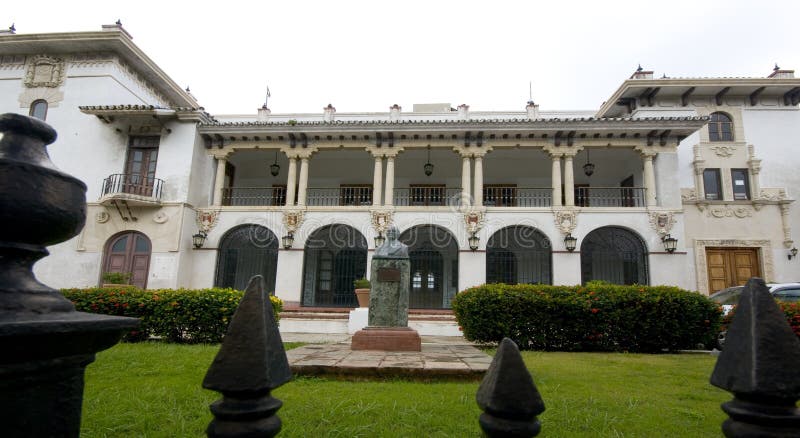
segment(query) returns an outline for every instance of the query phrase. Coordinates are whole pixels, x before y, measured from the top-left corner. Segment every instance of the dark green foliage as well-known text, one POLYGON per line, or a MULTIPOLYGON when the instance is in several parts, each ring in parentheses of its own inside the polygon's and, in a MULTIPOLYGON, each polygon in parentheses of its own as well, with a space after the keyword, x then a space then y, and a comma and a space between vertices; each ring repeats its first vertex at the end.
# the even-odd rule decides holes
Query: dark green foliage
MULTIPOLYGON (((152 336, 178 343, 215 343, 220 342, 226 331, 230 320, 244 293, 231 289, 214 288, 195 290, 179 289, 141 290, 133 286, 115 287, 78 289, 62 289, 64 296, 72 301, 78 311, 124 316, 137 317, 141 319, 141 324, 138 330, 127 334, 123 340, 131 342, 145 340, 152 336)), ((276 321, 284 303, 276 297, 270 296, 276 321)))
POLYGON ((462 291, 453 299, 452 308, 467 340, 482 342, 497 342, 508 336, 523 349, 558 351, 602 351, 661 352, 666 350, 693 349, 699 344, 711 347, 721 323, 721 308, 700 294, 668 286, 622 286, 592 281, 586 286, 560 286, 487 284, 462 291))

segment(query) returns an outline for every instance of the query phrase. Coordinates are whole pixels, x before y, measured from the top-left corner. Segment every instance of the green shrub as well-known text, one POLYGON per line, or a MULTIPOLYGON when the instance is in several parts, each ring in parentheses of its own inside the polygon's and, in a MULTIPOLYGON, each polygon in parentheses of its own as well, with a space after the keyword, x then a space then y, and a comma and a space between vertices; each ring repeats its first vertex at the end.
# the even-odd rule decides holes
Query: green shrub
POLYGON ((365 278, 359 278, 361 279, 354 280, 354 288, 357 289, 367 289, 371 287, 371 284, 369 280, 365 278))
MULTIPOLYGON (((62 293, 73 302, 78 311, 140 318, 140 328, 129 333, 122 339, 133 342, 147 339, 151 336, 159 337, 170 342, 183 343, 213 343, 220 342, 226 331, 231 318, 244 293, 231 289, 213 288, 196 290, 176 289, 141 290, 133 286, 121 286, 81 289, 62 289, 62 293)), ((269 296, 277 322, 283 303, 278 297, 269 296)))
MULTIPOLYGON (((800 302, 783 302, 779 301, 778 304, 782 311, 784 312, 787 322, 790 326, 795 334, 800 338, 800 302)), ((734 316, 737 306, 734 306, 728 314, 723 317, 721 330, 727 330, 734 316)))
POLYGON ((697 343, 712 346, 720 326, 721 308, 701 294, 667 286, 621 286, 598 282, 593 282, 586 286, 560 286, 488 284, 468 289, 457 294, 452 305, 457 320, 467 339, 480 342, 497 342, 508 336, 523 349, 569 351, 606 351, 657 352, 697 347, 697 343))
POLYGON ((102 274, 102 279, 104 283, 113 284, 120 284, 122 285, 129 284, 132 274, 128 272, 106 272, 102 274))

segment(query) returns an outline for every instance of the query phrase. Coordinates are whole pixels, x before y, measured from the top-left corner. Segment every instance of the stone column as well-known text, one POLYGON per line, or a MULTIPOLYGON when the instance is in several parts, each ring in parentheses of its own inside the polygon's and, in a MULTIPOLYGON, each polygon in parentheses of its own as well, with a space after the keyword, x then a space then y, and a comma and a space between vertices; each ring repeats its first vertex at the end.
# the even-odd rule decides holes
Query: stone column
POLYGON ((299 179, 298 188, 298 206, 305 206, 306 204, 308 177, 309 157, 301 157, 301 163, 299 179))
POLYGON ((646 193, 646 204, 648 207, 656 205, 656 192, 655 175, 653 163, 653 154, 644 154, 644 181, 646 193))
POLYGON ((286 198, 286 206, 293 206, 294 204, 296 183, 297 177, 296 175, 297 171, 297 158, 293 156, 289 156, 289 166, 287 179, 286 198))
POLYGON ((215 177, 214 187, 213 204, 215 206, 221 206, 222 204, 223 192, 225 176, 225 171, 227 163, 227 154, 222 156, 216 156, 217 162, 217 169, 215 177))
POLYGON ((564 166, 564 190, 565 206, 575 206, 574 197, 574 183, 573 160, 573 155, 565 155, 564 157, 565 161, 564 166))
POLYGON ((483 197, 483 174, 482 155, 476 155, 474 159, 475 161, 474 201, 474 205, 477 207, 482 207, 483 197))
POLYGON ((784 246, 788 249, 792 246, 794 242, 791 238, 791 234, 790 211, 791 206, 790 201, 782 201, 779 205, 781 212, 782 225, 782 229, 784 236, 784 246))
POLYGON ((393 205, 394 176, 394 156, 387 156, 386 171, 385 198, 384 196, 385 205, 389 206, 393 205))
POLYGON ((471 176, 471 172, 470 157, 467 155, 462 155, 462 205, 466 207, 471 206, 470 200, 471 176))
POLYGON ((551 174, 552 182, 551 181, 552 189, 552 206, 562 206, 562 195, 561 172, 561 159, 560 155, 552 155, 552 176, 551 174))
POLYGON ((382 156, 376 156, 374 157, 373 186, 373 206, 381 206, 382 177, 383 160, 382 156))

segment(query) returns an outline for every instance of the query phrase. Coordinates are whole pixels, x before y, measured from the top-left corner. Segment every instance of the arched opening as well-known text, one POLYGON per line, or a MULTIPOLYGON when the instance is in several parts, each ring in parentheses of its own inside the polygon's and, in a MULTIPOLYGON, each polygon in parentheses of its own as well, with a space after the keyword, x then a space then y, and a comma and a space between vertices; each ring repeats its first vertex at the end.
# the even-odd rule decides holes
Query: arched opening
POLYGON ((252 276, 261 275, 270 294, 275 294, 275 288, 278 245, 278 239, 272 231, 265 227, 254 224, 246 224, 234 228, 228 231, 222 238, 219 245, 215 287, 233 288, 239 290, 244 290, 252 276))
POLYGON ((37 99, 31 103, 29 114, 32 117, 37 118, 44 121, 46 119, 48 108, 48 104, 46 100, 41 99, 37 99))
POLYGON ((582 282, 585 283, 592 280, 601 280, 616 284, 648 284, 647 250, 643 241, 636 233, 620 227, 609 226, 595 229, 585 237, 581 245, 581 260, 582 282))
POLYGON ((709 141, 734 141, 732 121, 729 115, 721 112, 715 112, 710 115, 710 119, 708 124, 709 134, 709 141))
POLYGON ((451 308, 450 303, 458 290, 458 246, 456 240, 450 232, 440 227, 429 225, 421 225, 409 229, 402 233, 398 240, 409 246, 410 268, 410 286, 409 307, 434 309, 451 308))
POLYGON ((102 274, 113 272, 128 273, 130 277, 129 283, 142 289, 146 288, 148 275, 151 251, 151 245, 150 241, 144 234, 133 231, 127 231, 111 237, 106 243, 104 251, 102 274))
POLYGON ((303 306, 336 307, 357 307, 356 297, 353 284, 354 280, 365 277, 367 262, 367 242, 364 236, 353 227, 341 224, 336 224, 317 229, 307 239, 304 252, 303 306))
POLYGON ((548 238, 537 229, 526 226, 510 226, 502 229, 494 233, 487 243, 486 270, 487 275, 486 279, 487 283, 526 284, 552 284, 552 247, 548 238))

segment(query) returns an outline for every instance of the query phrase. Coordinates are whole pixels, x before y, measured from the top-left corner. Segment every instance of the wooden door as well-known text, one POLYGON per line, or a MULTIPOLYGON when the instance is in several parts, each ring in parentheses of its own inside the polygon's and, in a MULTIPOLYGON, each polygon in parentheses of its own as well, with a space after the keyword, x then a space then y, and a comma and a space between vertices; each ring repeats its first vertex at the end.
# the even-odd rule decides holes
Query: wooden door
POLYGON ((634 186, 634 179, 633 175, 631 175, 620 182, 621 191, 621 195, 622 207, 635 207, 634 190, 632 189, 634 186))
POLYGON ((153 187, 155 180, 155 175, 158 152, 159 137, 131 137, 128 152, 126 164, 125 177, 124 192, 137 195, 146 196, 152 196, 153 187))
POLYGON ((103 268, 103 273, 112 272, 116 272, 129 273, 131 276, 129 283, 143 289, 146 287, 151 250, 150 242, 148 238, 142 234, 137 232, 127 232, 111 238, 106 246, 103 268))
POLYGON ((757 248, 706 248, 709 289, 709 294, 728 287, 744 285, 748 279, 754 276, 760 276, 760 266, 757 248))

